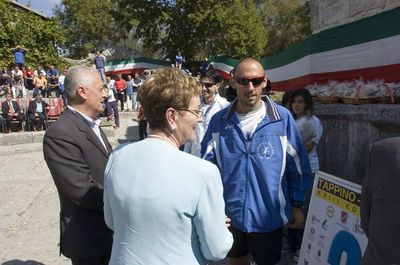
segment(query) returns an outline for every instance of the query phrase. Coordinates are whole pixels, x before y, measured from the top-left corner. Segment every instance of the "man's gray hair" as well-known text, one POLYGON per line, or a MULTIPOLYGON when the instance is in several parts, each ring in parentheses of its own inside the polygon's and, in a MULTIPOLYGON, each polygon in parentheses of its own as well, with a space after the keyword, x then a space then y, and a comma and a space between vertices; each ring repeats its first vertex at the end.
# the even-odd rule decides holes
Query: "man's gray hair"
POLYGON ((100 75, 97 69, 90 67, 74 67, 69 69, 67 74, 65 78, 65 82, 64 84, 65 88, 64 93, 68 100, 69 101, 73 102, 75 100, 76 96, 76 92, 79 86, 89 86, 92 81, 93 75, 98 75, 100 78, 100 75))

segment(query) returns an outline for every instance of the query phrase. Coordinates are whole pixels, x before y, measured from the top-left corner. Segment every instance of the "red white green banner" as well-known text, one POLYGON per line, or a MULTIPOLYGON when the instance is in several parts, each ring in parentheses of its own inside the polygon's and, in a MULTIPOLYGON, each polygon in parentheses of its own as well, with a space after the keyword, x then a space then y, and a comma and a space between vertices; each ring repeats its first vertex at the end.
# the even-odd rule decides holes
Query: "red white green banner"
MULTIPOLYGON (((386 82, 400 81, 400 7, 389 11, 317 33, 311 36, 304 41, 278 54, 261 59, 267 74, 272 82, 274 90, 289 90, 302 87, 314 83, 325 83, 331 80, 347 80, 363 78, 365 80, 382 79, 386 82)), ((210 57, 214 68, 227 76, 237 61, 227 57, 210 57)))
POLYGON ((128 60, 110 61, 106 63, 105 70, 106 74, 133 74, 137 72, 141 72, 146 69, 155 69, 170 66, 172 62, 139 57, 141 58, 136 58, 128 60))

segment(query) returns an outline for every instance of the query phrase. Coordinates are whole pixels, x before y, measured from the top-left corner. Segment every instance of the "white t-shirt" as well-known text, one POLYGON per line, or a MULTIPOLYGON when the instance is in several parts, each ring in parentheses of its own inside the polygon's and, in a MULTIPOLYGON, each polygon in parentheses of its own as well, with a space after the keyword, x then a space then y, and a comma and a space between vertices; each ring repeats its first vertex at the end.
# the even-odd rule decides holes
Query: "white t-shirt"
POLYGON ((59 78, 59 82, 60 84, 64 84, 65 80, 65 76, 63 73, 59 78))
POLYGON ((323 128, 319 119, 314 115, 307 115, 296 120, 296 124, 303 139, 304 143, 314 142, 314 147, 308 154, 312 171, 312 173, 316 173, 319 169, 319 161, 317 152, 316 148, 319 142, 323 132, 323 128))
POLYGON ((107 93, 108 101, 108 102, 112 102, 116 101, 114 94, 114 93, 113 89, 111 89, 109 88, 107 93))
POLYGON ((244 114, 240 114, 236 112, 236 114, 239 120, 241 129, 245 139, 249 141, 251 139, 254 132, 258 125, 265 116, 266 114, 266 109, 265 104, 261 104, 263 105, 258 109, 254 111, 244 114))

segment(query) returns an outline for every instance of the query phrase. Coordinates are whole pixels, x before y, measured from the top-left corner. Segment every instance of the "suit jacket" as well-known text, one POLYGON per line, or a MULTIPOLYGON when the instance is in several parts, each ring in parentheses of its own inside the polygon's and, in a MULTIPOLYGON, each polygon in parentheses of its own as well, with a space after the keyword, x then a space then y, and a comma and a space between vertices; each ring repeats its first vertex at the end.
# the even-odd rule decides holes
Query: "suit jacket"
MULTIPOLYGON (((35 100, 31 100, 33 101, 30 101, 28 108, 28 114, 34 114, 36 113, 37 105, 37 101, 35 100)), ((46 102, 42 101, 43 114, 46 115, 46 110, 44 109, 49 106, 46 102)))
POLYGON ((393 265, 400 264, 400 198, 399 194, 400 186, 400 137, 386 138, 371 145, 369 159, 366 171, 366 175, 363 180, 361 198, 361 225, 369 240, 361 265, 371 265, 375 264, 384 265, 393 265))
POLYGON ((74 259, 90 259, 110 256, 112 244, 112 231, 105 225, 103 207, 103 194, 104 172, 107 161, 112 148, 102 130, 100 130, 104 142, 107 147, 107 151, 89 125, 81 115, 70 110, 66 109, 60 119, 47 129, 43 142, 44 157, 49 168, 58 191, 60 202, 60 228, 61 232, 60 245, 60 251, 67 257, 74 259))
MULTIPOLYGON (((4 101, 2 104, 2 112, 4 117, 6 117, 8 115, 9 111, 9 105, 7 101, 4 101)), ((21 113, 21 110, 17 102, 16 101, 12 101, 12 104, 15 112, 17 113, 21 113)))

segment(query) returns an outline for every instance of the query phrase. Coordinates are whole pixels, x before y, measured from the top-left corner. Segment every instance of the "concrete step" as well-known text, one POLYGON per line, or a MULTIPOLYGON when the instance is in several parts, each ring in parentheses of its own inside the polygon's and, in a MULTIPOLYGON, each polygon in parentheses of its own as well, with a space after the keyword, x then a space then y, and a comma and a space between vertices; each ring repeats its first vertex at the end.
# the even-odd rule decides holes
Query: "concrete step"
POLYGON ((0 134, 0 146, 8 146, 24 144, 36 143, 40 143, 43 141, 44 131, 39 131, 41 132, 14 132, 6 134, 0 134))
POLYGON ((0 157, 5 156, 13 155, 18 154, 26 153, 31 152, 40 151, 44 148, 43 147, 42 141, 39 142, 22 144, 5 145, 0 147, 0 157))

